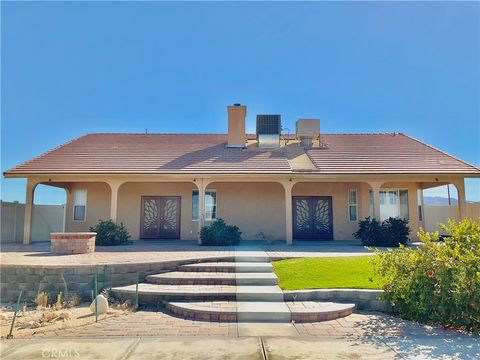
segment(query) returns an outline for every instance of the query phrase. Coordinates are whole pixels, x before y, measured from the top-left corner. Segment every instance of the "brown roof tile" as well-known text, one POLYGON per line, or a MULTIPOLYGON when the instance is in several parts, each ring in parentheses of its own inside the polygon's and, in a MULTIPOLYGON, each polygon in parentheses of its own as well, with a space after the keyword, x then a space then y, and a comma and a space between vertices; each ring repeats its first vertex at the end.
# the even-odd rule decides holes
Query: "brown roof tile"
MULTIPOLYGON (((242 173, 284 174, 293 172, 283 150, 268 151, 262 150, 245 150, 234 148, 226 148, 226 134, 87 134, 7 171, 6 175, 69 173, 219 173, 231 174, 242 173)), ((480 174, 479 169, 416 140, 402 134, 337 134, 322 134, 322 141, 329 146, 324 149, 311 149, 306 152, 318 169, 313 172, 323 174, 350 174, 403 173, 433 173, 480 174)))

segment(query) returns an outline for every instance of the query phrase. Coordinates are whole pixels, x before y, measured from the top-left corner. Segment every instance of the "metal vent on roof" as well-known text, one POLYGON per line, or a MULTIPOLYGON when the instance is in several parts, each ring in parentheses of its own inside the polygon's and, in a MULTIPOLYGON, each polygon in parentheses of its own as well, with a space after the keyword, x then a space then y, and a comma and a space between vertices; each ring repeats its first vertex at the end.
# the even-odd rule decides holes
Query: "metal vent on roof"
POLYGON ((256 132, 257 136, 260 135, 281 135, 281 115, 257 115, 256 128, 256 132))

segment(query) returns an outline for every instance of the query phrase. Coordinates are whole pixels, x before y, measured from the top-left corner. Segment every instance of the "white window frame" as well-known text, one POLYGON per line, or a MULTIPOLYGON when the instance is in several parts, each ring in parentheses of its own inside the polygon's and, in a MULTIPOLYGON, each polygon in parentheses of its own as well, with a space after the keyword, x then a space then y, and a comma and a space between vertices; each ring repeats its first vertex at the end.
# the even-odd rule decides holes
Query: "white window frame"
POLYGON ((358 220, 358 190, 355 188, 353 188, 348 190, 347 209, 349 222, 357 222, 358 220), (356 218, 352 220, 350 216, 350 207, 352 207, 354 206, 356 210, 355 212, 356 218), (350 196, 352 192, 355 192, 355 203, 350 203, 350 196))
MULTIPOLYGON (((204 207, 205 211, 205 215, 207 214, 206 207, 207 206, 206 201, 207 197, 206 195, 211 193, 215 193, 215 205, 214 203, 215 211, 215 217, 212 218, 211 216, 207 217, 207 215, 204 220, 207 221, 213 221, 217 219, 218 217, 217 193, 216 189, 209 189, 205 191, 204 203, 205 201, 204 207)), ((193 201, 195 191, 198 195, 196 196, 199 196, 199 191, 197 190, 192 190, 192 221, 199 221, 199 215, 198 213, 196 218, 194 218, 193 209, 193 201)))
POLYGON ((72 221, 75 222, 86 222, 87 218, 87 213, 88 195, 88 191, 85 189, 75 189, 73 192, 73 204, 72 221), (84 214, 84 218, 80 220, 81 219, 75 219, 75 210, 76 206, 84 206, 85 208, 84 214), (85 205, 79 205, 76 203, 77 197, 77 192, 84 192, 85 194, 85 205))

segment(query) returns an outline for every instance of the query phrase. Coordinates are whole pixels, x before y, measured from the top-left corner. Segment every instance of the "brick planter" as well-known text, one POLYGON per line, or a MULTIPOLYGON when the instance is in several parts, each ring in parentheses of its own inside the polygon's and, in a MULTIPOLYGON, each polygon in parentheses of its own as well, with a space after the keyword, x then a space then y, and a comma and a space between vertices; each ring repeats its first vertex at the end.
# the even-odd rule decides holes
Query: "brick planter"
POLYGON ((95 242, 96 232, 73 232, 71 233, 51 233, 51 253, 54 254, 59 255, 78 254, 91 253, 95 251, 95 242))

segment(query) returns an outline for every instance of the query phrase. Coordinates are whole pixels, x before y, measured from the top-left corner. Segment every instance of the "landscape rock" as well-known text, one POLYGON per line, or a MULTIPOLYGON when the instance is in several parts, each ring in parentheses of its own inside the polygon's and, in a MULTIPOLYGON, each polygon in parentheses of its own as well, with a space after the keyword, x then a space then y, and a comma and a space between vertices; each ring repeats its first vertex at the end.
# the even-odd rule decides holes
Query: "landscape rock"
MULTIPOLYGON (((100 314, 106 314, 109 310, 109 306, 107 298, 103 295, 102 296, 101 294, 97 296, 97 312, 100 314)), ((95 313, 95 301, 92 301, 89 308, 92 313, 95 313)))

